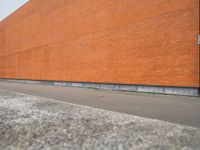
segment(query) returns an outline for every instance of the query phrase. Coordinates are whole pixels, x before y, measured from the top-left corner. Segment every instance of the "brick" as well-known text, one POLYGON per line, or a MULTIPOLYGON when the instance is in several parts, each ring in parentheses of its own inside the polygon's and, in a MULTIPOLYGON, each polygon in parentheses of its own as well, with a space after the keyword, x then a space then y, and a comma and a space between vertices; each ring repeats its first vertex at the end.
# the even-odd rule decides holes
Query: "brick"
MULTIPOLYGON (((147 85, 173 86, 192 87, 199 87, 199 47, 197 43, 197 35, 199 35, 199 0, 175 0, 171 1, 165 0, 153 0, 149 1, 143 0, 75 0, 71 1, 65 0, 52 0, 47 2, 39 0, 31 0, 7 18, 0 23, 0 78, 7 78, 37 80, 83 82, 122 84, 147 85)), ((127 87, 111 87, 117 89, 127 87)), ((94 85, 86 85, 92 87, 94 85)))

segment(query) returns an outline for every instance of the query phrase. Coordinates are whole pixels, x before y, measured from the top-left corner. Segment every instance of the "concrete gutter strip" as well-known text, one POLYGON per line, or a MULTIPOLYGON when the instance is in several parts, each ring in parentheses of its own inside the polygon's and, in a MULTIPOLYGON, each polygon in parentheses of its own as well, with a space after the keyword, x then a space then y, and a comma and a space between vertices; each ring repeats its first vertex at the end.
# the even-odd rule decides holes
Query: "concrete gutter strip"
POLYGON ((0 90, 0 149, 32 149, 36 150, 43 149, 53 149, 88 150, 108 150, 149 149, 159 149, 166 150, 170 149, 193 150, 200 150, 200 129, 171 123, 123 114, 79 105, 33 96, 5 90, 0 90))

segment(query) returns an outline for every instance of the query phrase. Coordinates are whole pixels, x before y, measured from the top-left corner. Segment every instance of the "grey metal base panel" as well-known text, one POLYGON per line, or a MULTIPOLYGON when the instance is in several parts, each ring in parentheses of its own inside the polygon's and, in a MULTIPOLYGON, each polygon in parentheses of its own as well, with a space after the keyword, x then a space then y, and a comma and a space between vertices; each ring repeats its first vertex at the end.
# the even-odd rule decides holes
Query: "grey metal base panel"
POLYGON ((141 92, 159 94, 171 94, 176 95, 195 96, 200 96, 200 90, 199 88, 187 87, 175 87, 157 86, 142 85, 128 84, 118 84, 102 83, 98 83, 80 82, 75 82, 57 81, 38 80, 32 80, 6 79, 2 79, 1 77, 0 81, 13 82, 23 83, 36 84, 42 84, 60 86, 64 86, 77 87, 86 88, 103 89, 107 90, 124 91, 137 92, 141 92))

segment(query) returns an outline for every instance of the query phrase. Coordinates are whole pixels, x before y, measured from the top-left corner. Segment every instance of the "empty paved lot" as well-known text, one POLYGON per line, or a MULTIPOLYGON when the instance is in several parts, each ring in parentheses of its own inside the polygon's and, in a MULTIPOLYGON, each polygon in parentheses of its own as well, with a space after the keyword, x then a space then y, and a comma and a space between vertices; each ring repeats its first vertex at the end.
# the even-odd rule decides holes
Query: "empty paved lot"
POLYGON ((35 95, 47 98, 50 98, 62 101, 70 102, 72 103, 90 106, 94 107, 101 108, 113 111, 136 115, 144 117, 157 119, 196 127, 200 127, 200 98, 198 97, 177 96, 163 95, 143 94, 128 92, 121 92, 101 90, 80 88, 68 87, 55 86, 43 85, 36 85, 30 84, 16 83, 0 82, 0 89, 4 89, 16 91, 28 94, 35 95))

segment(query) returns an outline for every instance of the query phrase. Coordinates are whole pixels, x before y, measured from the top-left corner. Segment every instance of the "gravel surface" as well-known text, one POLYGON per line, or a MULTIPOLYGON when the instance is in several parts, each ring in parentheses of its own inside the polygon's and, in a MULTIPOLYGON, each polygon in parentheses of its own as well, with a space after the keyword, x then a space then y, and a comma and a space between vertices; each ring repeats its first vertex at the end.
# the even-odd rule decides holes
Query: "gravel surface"
POLYGON ((0 90, 0 149, 16 150, 17 149, 49 149, 90 150, 117 150, 140 149, 159 149, 166 150, 171 149, 192 150, 190 149, 199 150, 200 148, 200 129, 176 124, 169 123, 162 121, 155 120, 119 113, 69 103, 19 93, 5 90, 0 90))

